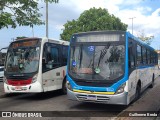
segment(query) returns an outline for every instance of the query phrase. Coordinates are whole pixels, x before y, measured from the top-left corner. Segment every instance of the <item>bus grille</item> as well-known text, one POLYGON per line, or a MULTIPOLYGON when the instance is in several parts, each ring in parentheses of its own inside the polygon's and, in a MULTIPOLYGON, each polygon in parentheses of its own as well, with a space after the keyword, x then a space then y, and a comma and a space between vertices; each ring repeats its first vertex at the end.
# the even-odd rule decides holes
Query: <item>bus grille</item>
POLYGON ((0 81, 3 81, 3 77, 0 77, 0 81))
POLYGON ((19 77, 13 76, 7 76, 7 79, 17 80, 21 79, 19 80, 28 80, 30 78, 27 76, 17 76, 19 77))
MULTIPOLYGON (((109 99, 109 97, 105 96, 99 96, 91 95, 91 96, 95 97, 97 99, 94 101, 99 102, 107 102, 109 99)), ((80 94, 79 94, 77 95, 76 96, 79 101, 92 101, 87 99, 90 95, 84 95, 80 94)))
POLYGON ((97 101, 108 101, 109 99, 109 97, 105 96, 97 96, 97 101))

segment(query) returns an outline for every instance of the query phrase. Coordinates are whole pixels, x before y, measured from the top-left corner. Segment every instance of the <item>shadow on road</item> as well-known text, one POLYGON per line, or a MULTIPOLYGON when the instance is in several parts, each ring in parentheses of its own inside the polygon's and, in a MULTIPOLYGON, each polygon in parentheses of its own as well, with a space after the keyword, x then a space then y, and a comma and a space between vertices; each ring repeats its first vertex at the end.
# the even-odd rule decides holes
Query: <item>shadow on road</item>
POLYGON ((25 94, 23 93, 10 93, 8 94, 4 93, 0 98, 8 98, 6 97, 10 98, 8 97, 13 97, 25 94))
POLYGON ((44 100, 52 98, 57 97, 61 95, 63 95, 61 91, 62 90, 55 90, 57 91, 52 91, 41 93, 28 93, 24 96, 17 99, 33 100, 37 100, 35 101, 40 100, 44 100))
POLYGON ((90 103, 84 102, 86 103, 82 102, 84 103, 78 102, 81 103, 71 107, 71 109, 78 108, 80 110, 84 110, 84 109, 88 111, 92 111, 90 110, 95 111, 93 110, 100 111, 110 111, 108 112, 115 111, 121 111, 127 108, 129 106, 119 105, 112 105, 106 104, 94 103, 90 103))

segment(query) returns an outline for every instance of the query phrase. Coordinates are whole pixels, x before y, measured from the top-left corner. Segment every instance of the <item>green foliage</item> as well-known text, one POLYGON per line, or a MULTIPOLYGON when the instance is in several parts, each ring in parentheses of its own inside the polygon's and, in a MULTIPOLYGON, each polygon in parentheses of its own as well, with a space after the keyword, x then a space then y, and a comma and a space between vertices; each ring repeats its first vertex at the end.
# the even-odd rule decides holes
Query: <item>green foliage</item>
POLYGON ((28 38, 25 36, 20 36, 15 38, 17 39, 15 40, 23 39, 24 38, 28 38))
POLYGON ((144 32, 144 30, 140 31, 138 35, 137 35, 139 39, 146 43, 146 44, 150 45, 154 38, 154 36, 149 36, 147 37, 144 32))
MULTIPOLYGON (((0 29, 4 28, 5 27, 12 26, 10 27, 15 28, 18 26, 16 25, 23 26, 28 26, 33 27, 33 25, 39 25, 44 24, 44 21, 43 21, 39 18, 43 15, 39 13, 38 2, 39 0, 7 0, 0 0, 0 29)), ((53 3, 51 2, 58 3, 59 0, 47 0, 48 2, 53 3)), ((45 0, 44 0, 45 3, 47 1, 45 0)))
POLYGON ((93 8, 90 9, 85 11, 84 11, 77 20, 67 21, 67 23, 62 26, 64 26, 64 30, 63 30, 62 34, 60 34, 61 39, 69 41, 72 34, 74 33, 81 32, 92 31, 109 30, 121 30, 126 31, 127 29, 127 25, 121 22, 121 20, 113 15, 110 15, 108 12, 108 10, 100 8, 99 9, 93 8))

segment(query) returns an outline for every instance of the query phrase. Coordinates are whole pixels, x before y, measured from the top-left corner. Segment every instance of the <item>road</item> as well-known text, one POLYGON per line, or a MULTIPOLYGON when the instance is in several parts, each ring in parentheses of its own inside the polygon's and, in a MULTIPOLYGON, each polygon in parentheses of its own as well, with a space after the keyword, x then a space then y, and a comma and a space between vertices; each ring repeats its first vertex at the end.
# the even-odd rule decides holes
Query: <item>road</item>
MULTIPOLYGON (((50 120, 54 119, 63 119, 68 120, 72 119, 70 118, 72 116, 82 116, 80 117, 75 117, 77 118, 76 119, 85 120, 91 120, 89 119, 97 120, 101 120, 101 119, 105 120, 109 119, 114 120, 112 119, 124 120, 128 119, 131 120, 136 118, 134 117, 124 117, 123 114, 129 111, 156 111, 160 109, 160 98, 159 94, 160 90, 160 76, 159 78, 155 80, 155 83, 154 88, 148 88, 142 95, 140 99, 126 107, 127 106, 113 105, 96 104, 92 103, 83 103, 75 101, 72 101, 68 100, 66 95, 62 95, 60 91, 49 92, 45 93, 37 94, 13 94, 8 96, 4 95, 3 90, 3 86, 1 82, 0 85, 0 91, 1 89, 0 96, 0 111, 53 111, 60 111, 58 112, 57 112, 57 116, 50 118, 46 118, 50 120), (66 117, 65 118, 66 113, 68 115, 69 113, 69 117, 66 117), (104 112, 99 112, 101 111, 106 111, 104 112), (64 116, 62 117, 59 116, 64 116), (95 117, 92 116, 97 116, 95 117)), ((144 117, 144 119, 155 119, 159 120, 159 118, 155 117, 144 117)), ((52 114, 56 115, 56 112, 52 114)), ((142 117, 138 118, 142 120, 142 117)), ((72 118, 74 120, 75 118, 72 118)))

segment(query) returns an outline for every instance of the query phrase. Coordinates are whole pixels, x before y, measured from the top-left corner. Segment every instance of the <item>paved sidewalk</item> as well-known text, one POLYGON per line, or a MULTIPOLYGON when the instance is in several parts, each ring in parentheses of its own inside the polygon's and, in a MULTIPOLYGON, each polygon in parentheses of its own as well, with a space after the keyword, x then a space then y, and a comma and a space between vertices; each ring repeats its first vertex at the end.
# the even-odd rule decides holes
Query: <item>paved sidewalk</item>
POLYGON ((137 113, 139 114, 138 110, 139 111, 142 112, 143 114, 143 112, 147 114, 148 111, 149 113, 153 112, 157 113, 158 110, 160 112, 160 77, 159 77, 155 80, 155 84, 153 88, 147 88, 150 90, 143 94, 142 94, 141 98, 137 101, 130 105, 129 106, 128 108, 123 111, 118 115, 119 117, 116 118, 116 120, 136 120, 134 119, 139 120, 160 120, 160 114, 158 115, 159 117, 153 117, 155 116, 151 117, 120 117, 120 116, 124 116, 124 114, 129 115, 129 111, 131 111, 132 115, 133 113, 137 113), (150 111, 152 112, 149 112, 150 111))

